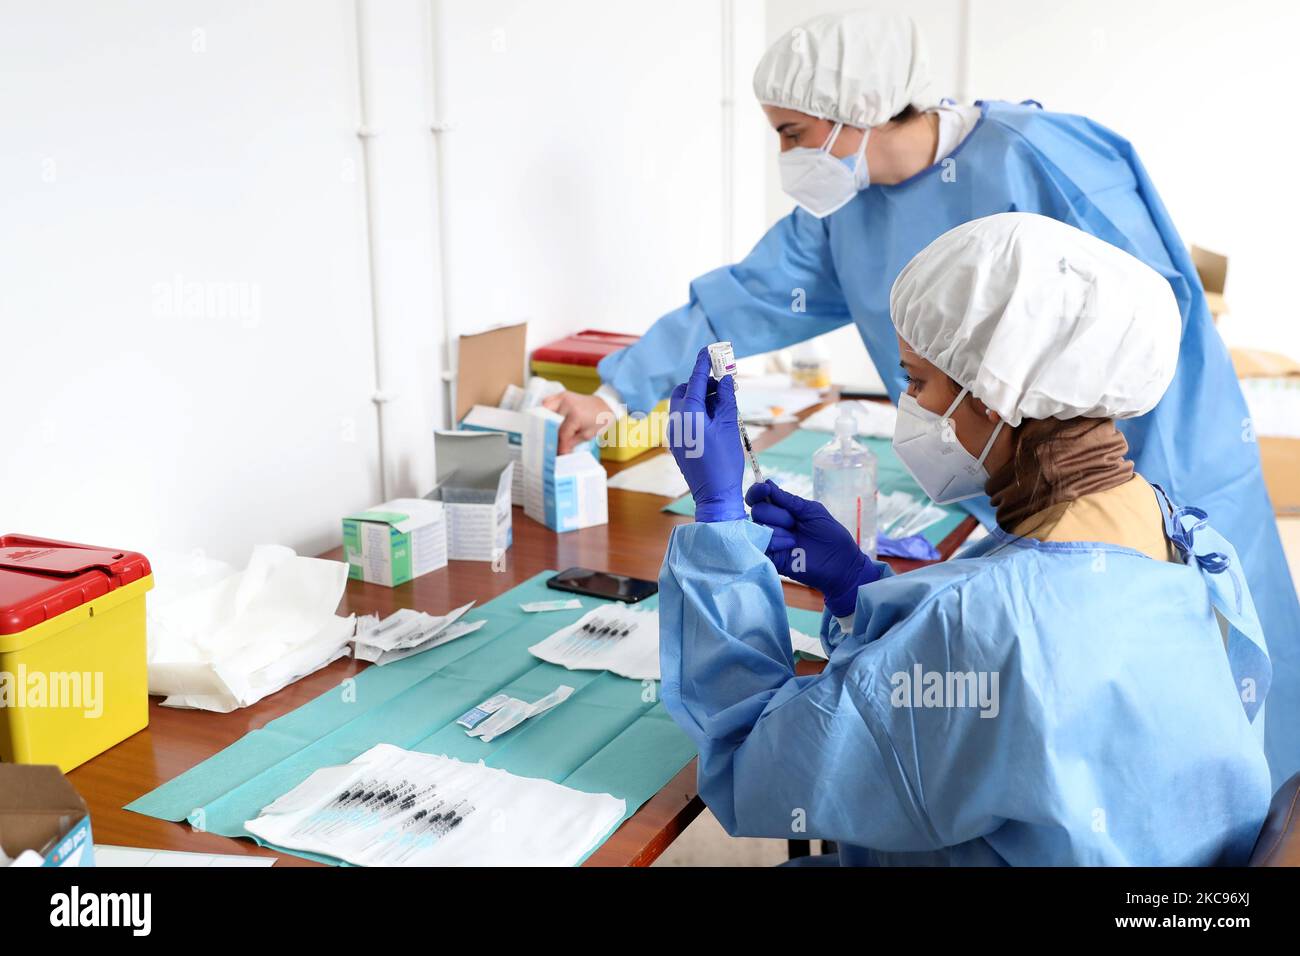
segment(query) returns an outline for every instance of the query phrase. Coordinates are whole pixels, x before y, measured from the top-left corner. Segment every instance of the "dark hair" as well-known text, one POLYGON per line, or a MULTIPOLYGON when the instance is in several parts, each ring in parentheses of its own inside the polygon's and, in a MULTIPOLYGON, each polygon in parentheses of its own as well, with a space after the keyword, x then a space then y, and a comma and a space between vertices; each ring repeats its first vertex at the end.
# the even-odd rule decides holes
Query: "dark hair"
POLYGON ((903 123, 921 114, 920 112, 913 104, 909 104, 890 119, 890 123, 903 123))

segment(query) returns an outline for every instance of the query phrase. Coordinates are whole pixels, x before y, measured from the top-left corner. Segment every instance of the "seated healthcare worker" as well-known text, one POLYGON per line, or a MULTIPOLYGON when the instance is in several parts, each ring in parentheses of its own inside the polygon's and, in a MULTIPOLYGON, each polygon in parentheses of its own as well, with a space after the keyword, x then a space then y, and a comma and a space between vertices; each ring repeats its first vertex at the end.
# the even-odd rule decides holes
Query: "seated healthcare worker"
POLYGON ((701 351, 689 382, 673 391, 669 442, 696 502, 696 523, 674 529, 660 576, 662 691, 666 708, 699 746, 699 793, 732 835, 835 840, 842 864, 1185 865, 1244 864, 1270 803, 1270 781, 1257 720, 1271 677, 1270 659, 1236 552, 1196 508, 1173 502, 1134 471, 1114 420, 1143 414, 1159 401, 1174 374, 1181 321, 1168 280, 1127 253, 1069 226, 1033 214, 1007 213, 973 221, 943 234, 906 266, 891 291, 891 310, 907 379, 893 447, 922 487, 939 502, 987 491, 997 511, 997 528, 954 560, 897 575, 866 557, 823 507, 764 482, 748 492, 754 521, 745 520, 733 381, 711 382, 707 354, 701 351), (779 571, 824 593, 822 638, 830 662, 819 676, 796 677, 779 571), (703 428, 681 428, 681 415, 703 415, 703 428))
MULTIPOLYGON (((1217 528, 1238 548, 1272 647, 1277 677, 1266 715, 1267 748, 1276 786, 1300 768, 1300 608, 1264 483, 1250 416, 1228 354, 1214 327, 1190 257, 1131 143, 1086 117, 1046 111, 1033 103, 936 104, 921 36, 906 16, 850 10, 817 17, 789 31, 772 45, 754 72, 753 90, 779 140, 782 187, 800 206, 776 223, 743 260, 695 278, 687 304, 661 317, 635 345, 607 356, 598 367, 603 385, 593 397, 566 393, 547 402, 565 415, 560 449, 594 435, 611 406, 646 413, 688 374, 700 346, 729 339, 739 357, 780 349, 853 322, 894 401, 898 401, 897 345, 889 314, 889 289, 906 263, 937 236, 966 221, 1006 211, 1036 212, 1078 227, 1136 256, 1164 276, 1178 302, 1182 323, 1180 356, 1172 383, 1157 406, 1121 423, 1136 468, 1179 500, 1194 502, 1214 514, 1217 528)), ((988 527, 995 523, 991 505, 983 494, 962 503, 988 527)))

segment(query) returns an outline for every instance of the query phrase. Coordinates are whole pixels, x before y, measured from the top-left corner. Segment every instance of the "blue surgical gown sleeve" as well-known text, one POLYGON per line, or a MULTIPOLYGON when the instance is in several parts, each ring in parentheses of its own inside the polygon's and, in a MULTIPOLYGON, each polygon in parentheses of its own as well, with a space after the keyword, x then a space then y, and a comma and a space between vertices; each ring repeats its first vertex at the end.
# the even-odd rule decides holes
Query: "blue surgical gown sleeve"
POLYGON ((661 317, 636 344, 605 357, 597 367, 602 381, 615 387, 631 412, 647 412, 679 382, 687 380, 699 348, 716 341, 730 340, 739 358, 778 349, 836 329, 852 320, 831 260, 826 223, 798 208, 775 224, 741 262, 711 271, 691 282, 689 303, 661 317))
MULTIPOLYGON (((864 647, 845 655, 841 648, 821 675, 800 677, 795 674, 781 583, 764 550, 770 531, 747 521, 679 526, 672 535, 660 578, 662 694, 666 708, 699 749, 698 783, 701 796, 729 834, 777 838, 817 837, 886 850, 933 850, 982 835, 999 825, 975 804, 936 827, 930 820, 910 771, 917 755, 897 753, 890 731, 890 685, 876 676, 874 656, 864 647)), ((934 616, 944 613, 934 601, 898 618, 898 630, 949 632, 934 616)), ((993 734, 992 720, 952 726, 947 747, 960 750, 971 733, 993 734)), ((862 635, 843 636, 830 620, 834 643, 862 642, 862 635)), ((942 774, 933 781, 936 792, 942 788, 942 774)), ((907 641, 907 635, 891 633, 891 639, 907 641)), ((881 627, 881 617, 872 615, 873 627, 881 627)))

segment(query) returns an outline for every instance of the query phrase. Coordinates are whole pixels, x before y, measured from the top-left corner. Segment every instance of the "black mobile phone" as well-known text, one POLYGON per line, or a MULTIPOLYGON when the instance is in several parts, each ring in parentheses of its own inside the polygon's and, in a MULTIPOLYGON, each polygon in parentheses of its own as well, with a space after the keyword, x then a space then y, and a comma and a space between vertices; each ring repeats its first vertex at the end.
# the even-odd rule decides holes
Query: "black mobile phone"
POLYGON ((657 582, 579 567, 572 567, 548 579, 546 585, 553 589, 631 604, 639 602, 657 592, 657 582))
POLYGON ((889 400, 888 394, 884 391, 872 388, 849 386, 841 386, 837 396, 841 400, 889 400))

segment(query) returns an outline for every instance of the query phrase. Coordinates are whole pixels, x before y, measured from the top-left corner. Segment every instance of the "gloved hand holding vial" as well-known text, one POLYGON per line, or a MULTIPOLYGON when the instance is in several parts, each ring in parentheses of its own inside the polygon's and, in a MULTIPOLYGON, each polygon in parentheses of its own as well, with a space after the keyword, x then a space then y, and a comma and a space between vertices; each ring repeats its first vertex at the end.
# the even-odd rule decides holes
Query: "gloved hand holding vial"
MULTIPOLYGON (((707 347, 711 366, 711 374, 714 379, 720 382, 724 377, 730 375, 734 377, 737 367, 732 346, 728 340, 712 344, 707 347)), ((755 483, 762 483, 764 479, 743 421, 737 413, 737 424, 741 440, 753 474, 755 483)))

